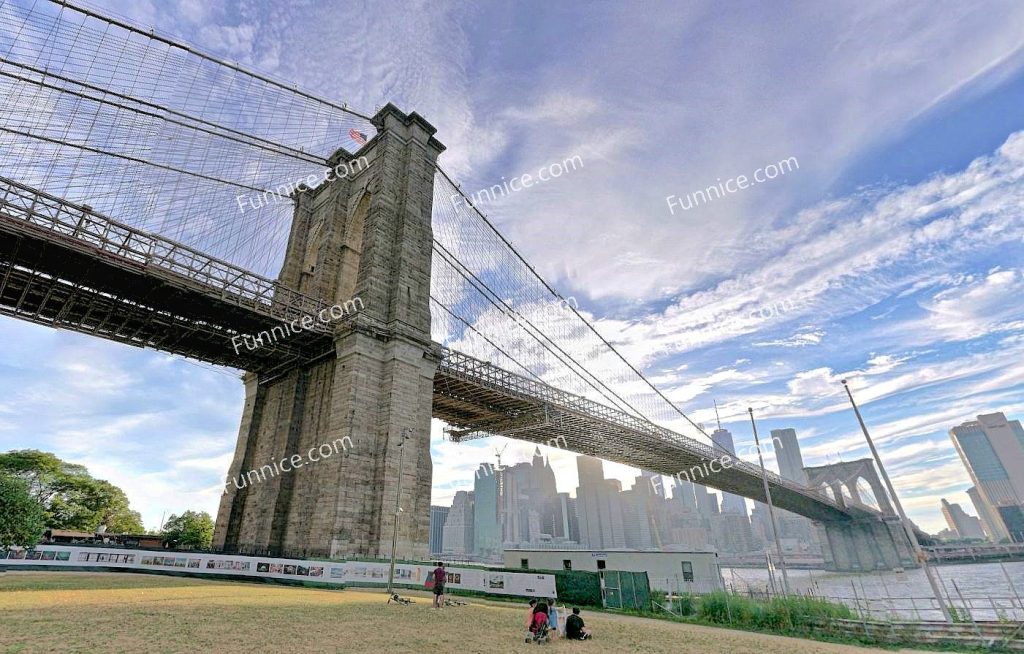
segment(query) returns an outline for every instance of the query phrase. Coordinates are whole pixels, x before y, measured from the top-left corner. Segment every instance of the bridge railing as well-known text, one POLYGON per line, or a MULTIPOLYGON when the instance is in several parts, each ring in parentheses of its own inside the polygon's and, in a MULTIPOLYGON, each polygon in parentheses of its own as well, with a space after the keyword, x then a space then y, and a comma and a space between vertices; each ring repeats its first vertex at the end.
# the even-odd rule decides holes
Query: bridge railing
POLYGON ((548 384, 521 376, 447 347, 442 347, 441 369, 477 382, 485 381, 499 391, 517 393, 525 399, 540 399, 553 405, 587 417, 594 417, 628 430, 657 438, 688 450, 710 461, 728 455, 735 463, 731 467, 759 477, 766 473, 770 484, 786 488, 840 508, 839 504, 823 494, 744 461, 724 451, 717 451, 710 446, 641 418, 574 394, 560 390, 548 384))
MULTIPOLYGON (((205 293, 284 321, 316 314, 327 306, 324 302, 297 292, 271 280, 205 254, 198 250, 163 237, 136 229, 95 212, 87 206, 76 204, 0 176, 0 214, 47 231, 55 238, 73 242, 79 246, 115 257, 122 263, 131 262, 143 268, 156 267, 176 274, 200 285, 205 293)), ((315 323, 313 327, 322 331, 330 331, 326 326, 315 323)))

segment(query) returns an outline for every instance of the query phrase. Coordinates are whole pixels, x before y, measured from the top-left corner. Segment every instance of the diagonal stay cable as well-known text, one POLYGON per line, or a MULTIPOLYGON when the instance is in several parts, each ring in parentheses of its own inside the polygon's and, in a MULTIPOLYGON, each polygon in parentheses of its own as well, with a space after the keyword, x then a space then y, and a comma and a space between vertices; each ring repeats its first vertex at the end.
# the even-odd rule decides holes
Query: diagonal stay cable
POLYGON ((430 299, 453 318, 459 321, 467 328, 476 333, 499 352, 521 368, 528 374, 541 383, 546 383, 543 379, 526 366, 517 360, 474 326, 450 309, 448 306, 431 294, 430 299))
MULTIPOLYGON (((702 434, 710 439, 710 435, 697 423, 695 422, 659 389, 638 369, 630 362, 574 307, 569 303, 565 304, 598 339, 620 360, 677 413, 702 434)), ((517 250, 512 244, 474 204, 471 200, 443 169, 439 165, 435 165, 436 169, 449 183, 472 209, 479 218, 509 249, 519 260, 552 295, 560 299, 564 300, 563 296, 554 289, 517 250)))
POLYGON ((90 84, 0 57, 0 63, 25 69, 31 72, 74 84, 90 90, 100 92, 105 95, 143 105, 155 110, 210 126, 210 130, 180 121, 174 120, 158 113, 147 111, 59 86, 0 70, 0 75, 25 83, 67 94, 80 98, 126 110, 173 124, 269 151, 275 154, 291 157, 313 163, 327 165, 327 159, 260 137, 194 116, 139 98, 90 84), (220 133, 215 130, 222 130, 238 137, 220 133), (272 147, 261 146, 258 142, 262 142, 272 147))
POLYGON ((63 8, 69 9, 83 15, 109 24, 184 51, 192 55, 255 79, 288 92, 360 118, 368 121, 372 118, 350 108, 345 104, 340 105, 307 92, 300 90, 295 86, 289 86, 270 77, 250 70, 206 53, 190 45, 162 35, 153 30, 145 30, 126 21, 111 17, 75 3, 68 0, 50 0, 50 2, 63 8))
POLYGON ((534 340, 570 370, 581 377, 588 385, 615 405, 616 399, 640 417, 644 417, 643 413, 622 397, 578 361, 528 319, 502 299, 482 280, 441 244, 435 240, 435 249, 447 262, 458 264, 453 266, 460 275, 473 286, 494 306, 506 315, 519 317, 513 319, 517 324, 521 321, 529 325, 536 334, 526 330, 534 340), (554 352, 541 338, 551 344, 559 353, 554 352), (573 365, 569 365, 565 359, 571 361, 573 365), (604 389, 596 387, 595 383, 604 389))
POLYGON ((85 151, 121 159, 154 167, 160 169, 175 172, 181 174, 261 193, 273 193, 274 191, 263 189, 216 177, 154 162, 144 159, 63 140, 43 136, 0 126, 0 131, 14 134, 47 142, 61 146, 71 147, 85 151))

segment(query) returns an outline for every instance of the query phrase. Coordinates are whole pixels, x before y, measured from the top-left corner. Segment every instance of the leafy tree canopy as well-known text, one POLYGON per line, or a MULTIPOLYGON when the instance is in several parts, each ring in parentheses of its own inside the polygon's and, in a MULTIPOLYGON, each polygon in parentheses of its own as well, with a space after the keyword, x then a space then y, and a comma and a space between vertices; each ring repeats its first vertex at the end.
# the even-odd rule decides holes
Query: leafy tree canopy
POLYGON ((84 466, 63 461, 51 453, 34 450, 21 450, 0 453, 0 473, 6 473, 25 481, 30 495, 44 508, 46 528, 93 532, 101 525, 106 525, 108 533, 145 533, 140 514, 130 509, 128 498, 121 489, 106 481, 93 478, 84 466))
POLYGON ((179 516, 173 514, 166 522, 163 529, 164 541, 169 547, 184 549, 209 549, 212 543, 214 528, 214 523, 210 515, 205 512, 186 511, 179 516))
POLYGON ((45 528, 45 512, 43 507, 30 493, 28 483, 19 478, 0 471, 0 547, 8 547, 16 545, 29 547, 38 543, 45 528))

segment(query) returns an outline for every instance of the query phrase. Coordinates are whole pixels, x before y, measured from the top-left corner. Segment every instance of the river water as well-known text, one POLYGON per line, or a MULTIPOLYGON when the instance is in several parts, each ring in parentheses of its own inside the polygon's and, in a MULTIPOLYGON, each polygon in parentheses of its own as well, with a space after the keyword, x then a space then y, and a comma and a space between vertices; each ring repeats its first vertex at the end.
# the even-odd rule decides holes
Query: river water
MULTIPOLYGON (((941 620, 942 615, 923 569, 914 569, 901 572, 841 573, 816 570, 792 570, 788 572, 791 592, 814 595, 840 601, 847 604, 866 617, 941 620)), ((932 566, 943 592, 943 599, 960 613, 965 607, 975 620, 1024 619, 1024 562, 986 563, 932 566)), ((722 568, 724 583, 738 592, 754 591, 762 593, 771 588, 771 576, 767 569, 722 568)), ((781 571, 774 570, 775 584, 781 590, 781 571)))

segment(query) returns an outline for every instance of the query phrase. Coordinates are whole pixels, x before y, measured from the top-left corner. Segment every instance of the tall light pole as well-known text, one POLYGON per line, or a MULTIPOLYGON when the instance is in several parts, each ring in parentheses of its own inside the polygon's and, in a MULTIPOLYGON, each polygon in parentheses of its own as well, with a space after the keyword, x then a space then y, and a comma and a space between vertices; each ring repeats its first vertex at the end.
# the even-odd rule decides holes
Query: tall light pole
POLYGON ((908 518, 894 488, 852 395, 846 379, 842 379, 842 383, 850 401, 862 431, 890 496, 914 551, 915 556, 921 564, 939 606, 946 621, 952 623, 953 619, 944 601, 936 579, 933 572, 928 563, 928 557, 922 550, 913 527, 908 518))
POLYGON ((389 596, 392 595, 395 566, 398 532, 401 509, 400 503, 402 483, 402 476, 404 464, 404 443, 408 437, 409 428, 402 430, 399 443, 400 453, 394 517, 393 536, 391 548, 390 563, 387 592, 389 596))
POLYGON ((762 474, 763 487, 765 492, 774 539, 777 548, 779 564, 782 574, 784 591, 787 596, 791 594, 784 555, 780 540, 777 523, 774 511, 774 507, 768 482, 767 473, 765 468, 752 408, 748 407, 748 411, 750 416, 756 446, 758 453, 762 474))

